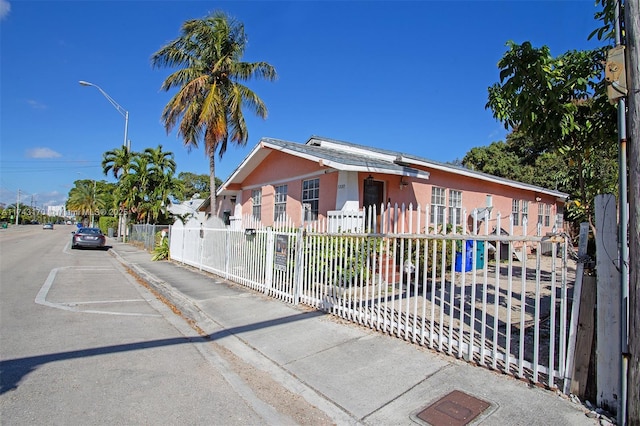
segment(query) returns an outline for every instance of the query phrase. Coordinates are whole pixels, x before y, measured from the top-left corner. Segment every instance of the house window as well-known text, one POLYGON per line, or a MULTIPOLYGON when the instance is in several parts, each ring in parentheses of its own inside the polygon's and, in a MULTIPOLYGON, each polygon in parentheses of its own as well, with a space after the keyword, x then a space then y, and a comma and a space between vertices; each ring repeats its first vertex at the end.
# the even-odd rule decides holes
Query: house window
POLYGON ((287 187, 287 185, 281 185, 275 187, 274 213, 274 220, 280 220, 285 218, 286 214, 287 187))
POLYGON ((538 208, 538 224, 546 227, 550 226, 551 206, 550 204, 539 203, 538 208))
POLYGON ((539 225, 543 225, 544 214, 544 210, 545 204, 543 203, 538 203, 538 215, 537 224, 539 225))
POLYGON ((308 209, 305 209, 305 220, 309 221, 312 220, 317 220, 318 216, 319 204, 319 178, 308 180, 303 181, 302 201, 303 205, 308 205, 308 209))
MULTIPOLYGON (((560 229, 562 229, 564 225, 564 207, 562 206, 558 206, 556 214, 555 226, 556 226, 560 229)), ((551 206, 549 206, 549 217, 551 213, 551 206)))
POLYGON ((445 202, 445 189, 438 187, 432 187, 431 206, 431 216, 430 220, 432 224, 443 224, 444 220, 445 202))
POLYGON ((253 190, 252 191, 252 203, 253 201, 252 213, 253 217, 258 220, 261 220, 261 206, 262 190, 260 189, 255 189, 253 190))
POLYGON ((520 207, 519 209, 520 204, 520 200, 514 200, 516 199, 512 200, 512 211, 511 216, 512 214, 513 224, 514 226, 518 226, 520 222, 519 223, 520 207))
POLYGON ((462 225, 462 192, 455 190, 449 190, 449 210, 448 223, 458 225, 462 225))
POLYGON ((529 202, 524 200, 522 202, 522 216, 521 214, 522 221, 523 226, 526 220, 527 222, 528 220, 528 210, 529 202))

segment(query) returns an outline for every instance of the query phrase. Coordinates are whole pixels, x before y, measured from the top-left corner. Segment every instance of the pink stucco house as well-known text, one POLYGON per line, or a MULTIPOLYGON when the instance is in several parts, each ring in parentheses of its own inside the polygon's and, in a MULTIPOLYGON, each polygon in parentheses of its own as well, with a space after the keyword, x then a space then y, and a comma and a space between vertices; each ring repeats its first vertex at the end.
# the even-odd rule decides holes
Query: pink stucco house
POLYGON ((312 137, 304 144, 264 137, 217 191, 218 214, 231 222, 250 215, 268 226, 286 214, 297 227, 304 221, 326 220, 343 212, 354 212, 373 205, 419 205, 429 210, 429 225, 455 222, 456 226, 467 226, 474 210, 483 216, 485 211, 490 211, 489 219, 494 220, 499 213, 505 223, 509 224, 509 216, 513 214, 513 232, 520 234, 525 216, 528 223, 528 233, 535 233, 538 222, 542 227, 542 232, 550 232, 554 225, 562 225, 563 207, 568 197, 565 193, 501 178, 404 153, 364 146, 316 136, 312 137))

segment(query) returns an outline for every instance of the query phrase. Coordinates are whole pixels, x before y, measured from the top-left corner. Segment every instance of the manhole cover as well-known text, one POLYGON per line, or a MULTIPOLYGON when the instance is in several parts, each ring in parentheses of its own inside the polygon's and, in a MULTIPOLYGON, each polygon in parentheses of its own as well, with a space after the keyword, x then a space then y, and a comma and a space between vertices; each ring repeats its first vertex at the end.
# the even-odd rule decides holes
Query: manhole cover
POLYGON ((479 399, 460 391, 456 390, 446 395, 420 412, 417 417, 423 421, 435 426, 463 426, 469 423, 485 410, 490 407, 490 403, 479 399))

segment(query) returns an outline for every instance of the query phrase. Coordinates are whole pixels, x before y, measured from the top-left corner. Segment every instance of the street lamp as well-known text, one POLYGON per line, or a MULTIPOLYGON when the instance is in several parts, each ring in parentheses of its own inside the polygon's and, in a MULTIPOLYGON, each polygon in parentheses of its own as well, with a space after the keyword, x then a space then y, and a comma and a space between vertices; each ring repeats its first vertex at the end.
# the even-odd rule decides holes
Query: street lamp
POLYGON ((83 86, 91 86, 96 88, 116 109, 120 114, 124 116, 125 120, 124 137, 124 145, 127 149, 127 151, 130 151, 130 142, 128 139, 128 123, 129 113, 101 88, 98 85, 85 81, 80 80, 79 84, 83 86))
MULTIPOLYGON (((95 84, 85 81, 80 80, 79 84, 83 86, 92 86, 99 90, 102 95, 112 104, 120 114, 124 116, 125 120, 124 139, 124 145, 126 148, 127 152, 131 152, 130 142, 128 139, 128 123, 129 115, 128 111, 121 106, 99 86, 95 84)), ((126 217, 120 213, 118 228, 118 236, 123 235, 123 241, 127 242, 126 241, 126 232, 122 233, 122 230, 126 228, 126 217)))

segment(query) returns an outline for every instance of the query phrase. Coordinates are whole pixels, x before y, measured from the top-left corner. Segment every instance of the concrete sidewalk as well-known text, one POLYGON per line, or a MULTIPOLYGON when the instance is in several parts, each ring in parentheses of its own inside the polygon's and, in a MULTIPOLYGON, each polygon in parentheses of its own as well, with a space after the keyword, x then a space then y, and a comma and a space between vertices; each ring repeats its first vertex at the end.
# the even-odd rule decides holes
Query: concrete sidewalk
POLYGON ((221 279, 172 262, 153 262, 149 253, 111 239, 111 252, 115 257, 172 304, 197 328, 240 358, 267 374, 287 388, 324 412, 337 424, 404 425, 427 424, 425 419, 436 425, 467 424, 465 418, 479 412, 472 422, 493 425, 599 425, 598 420, 587 417, 585 408, 554 392, 534 387, 508 376, 469 364, 424 348, 301 306, 292 306, 221 279), (454 391, 458 391, 429 410, 423 411, 454 391))

